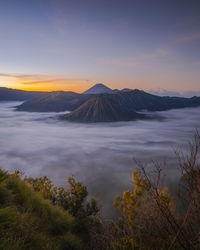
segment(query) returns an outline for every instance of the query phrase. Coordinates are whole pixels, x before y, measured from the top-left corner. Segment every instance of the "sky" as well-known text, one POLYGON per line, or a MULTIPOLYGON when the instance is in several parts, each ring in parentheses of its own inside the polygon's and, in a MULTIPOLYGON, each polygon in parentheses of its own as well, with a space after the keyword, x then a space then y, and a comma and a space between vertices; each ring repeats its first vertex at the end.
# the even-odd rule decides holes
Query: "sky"
POLYGON ((192 0, 103 0, 14 0, 0 1, 0 86, 29 90, 70 90, 78 92, 82 92, 96 83, 101 82, 114 89, 121 89, 125 87, 143 89, 166 89, 170 91, 200 91, 200 1, 192 0))

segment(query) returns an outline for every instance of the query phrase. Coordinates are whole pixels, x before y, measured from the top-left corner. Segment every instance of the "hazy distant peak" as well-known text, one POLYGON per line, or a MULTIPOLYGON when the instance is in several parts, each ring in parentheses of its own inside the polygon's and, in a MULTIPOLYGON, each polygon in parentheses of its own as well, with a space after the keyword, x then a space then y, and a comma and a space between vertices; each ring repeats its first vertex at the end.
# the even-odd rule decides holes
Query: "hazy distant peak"
POLYGON ((127 92, 134 90, 129 88, 124 88, 120 91, 127 92))
POLYGON ((85 94, 96 94, 109 93, 113 93, 113 90, 109 88, 103 84, 102 83, 98 83, 96 84, 86 91, 82 93, 85 94))
POLYGON ((165 89, 159 88, 155 88, 157 89, 151 89, 147 91, 148 93, 160 96, 166 96, 179 97, 184 96, 179 93, 180 92, 173 91, 169 91, 165 89))
POLYGON ((200 91, 179 91, 181 92, 175 91, 171 91, 161 88, 157 88, 155 89, 151 89, 147 90, 147 92, 155 95, 162 96, 180 97, 185 97, 190 98, 194 96, 200 96, 200 91))

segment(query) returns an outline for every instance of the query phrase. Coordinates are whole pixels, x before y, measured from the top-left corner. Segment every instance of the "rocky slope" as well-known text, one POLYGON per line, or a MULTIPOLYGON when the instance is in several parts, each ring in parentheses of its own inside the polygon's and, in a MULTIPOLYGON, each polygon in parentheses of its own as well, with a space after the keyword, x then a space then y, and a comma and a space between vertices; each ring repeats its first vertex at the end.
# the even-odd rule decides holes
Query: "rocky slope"
POLYGON ((108 97, 100 96, 92 98, 75 110, 68 114, 61 116, 63 120, 64 119, 75 122, 93 123, 100 122, 109 122, 124 121, 128 121, 145 118, 143 114, 138 114, 135 112, 127 109, 122 106, 108 97))
POLYGON ((187 98, 179 97, 162 97, 150 94, 140 90, 136 90, 129 91, 127 92, 119 91, 115 93, 111 94, 80 94, 72 92, 68 92, 60 91, 56 92, 46 93, 35 98, 25 102, 21 105, 17 107, 18 111, 43 112, 51 112, 72 111, 76 109, 91 98, 96 97, 102 96, 111 99, 125 108, 134 111, 148 110, 149 111, 162 111, 176 108, 195 107, 200 106, 200 97, 187 98))

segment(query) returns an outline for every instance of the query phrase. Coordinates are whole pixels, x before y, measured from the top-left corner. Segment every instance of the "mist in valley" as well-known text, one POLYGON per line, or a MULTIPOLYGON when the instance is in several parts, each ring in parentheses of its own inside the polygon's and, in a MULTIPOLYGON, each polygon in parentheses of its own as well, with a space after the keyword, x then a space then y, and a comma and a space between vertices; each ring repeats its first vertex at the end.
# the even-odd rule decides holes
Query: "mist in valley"
POLYGON ((17 112, 14 108, 20 102, 1 102, 0 107, 0 156, 1 168, 11 171, 18 170, 22 171, 24 175, 33 177, 46 175, 57 185, 66 185, 66 179, 73 174, 77 180, 83 182, 87 187, 90 195, 96 198, 102 206, 103 213, 106 218, 110 218, 112 214, 112 203, 116 195, 120 195, 124 191, 132 186, 131 178, 132 172, 136 167, 134 159, 147 163, 153 161, 166 162, 165 171, 167 174, 167 182, 172 187, 173 182, 178 178, 177 169, 177 161, 173 150, 180 147, 184 151, 187 147, 189 142, 192 138, 196 129, 200 130, 200 108, 194 108, 180 109, 154 113, 165 118, 161 120, 142 120, 138 121, 95 124, 77 124, 64 121, 58 119, 59 113, 39 113, 17 112))

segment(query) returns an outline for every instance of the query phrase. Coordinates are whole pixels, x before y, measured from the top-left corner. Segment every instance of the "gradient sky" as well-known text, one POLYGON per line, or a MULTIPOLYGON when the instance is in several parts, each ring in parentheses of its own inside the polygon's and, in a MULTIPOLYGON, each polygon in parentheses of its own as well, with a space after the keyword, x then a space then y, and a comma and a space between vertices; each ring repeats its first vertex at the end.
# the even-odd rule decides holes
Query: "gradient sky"
POLYGON ((129 0, 16 0, 0 1, 0 86, 32 90, 70 90, 81 92, 97 82, 102 82, 112 88, 122 88, 127 87, 131 88, 148 89, 162 88, 173 91, 185 91, 192 90, 200 92, 200 1, 188 0, 129 0))

